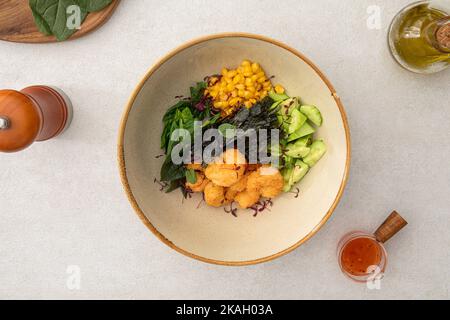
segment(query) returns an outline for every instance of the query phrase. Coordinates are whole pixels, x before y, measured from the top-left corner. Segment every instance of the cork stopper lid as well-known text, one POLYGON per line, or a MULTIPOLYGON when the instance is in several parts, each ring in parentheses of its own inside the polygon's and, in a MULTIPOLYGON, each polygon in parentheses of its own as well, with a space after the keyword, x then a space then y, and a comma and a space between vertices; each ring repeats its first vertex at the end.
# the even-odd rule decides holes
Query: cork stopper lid
POLYGON ((14 152, 19 151, 27 147, 33 143, 41 130, 42 120, 42 116, 39 110, 35 105, 32 99, 22 93, 12 90, 0 90, 0 152, 14 152))
POLYGON ((442 49, 446 50, 450 50, 450 22, 444 24, 437 29, 436 34, 436 39, 438 44, 442 49))

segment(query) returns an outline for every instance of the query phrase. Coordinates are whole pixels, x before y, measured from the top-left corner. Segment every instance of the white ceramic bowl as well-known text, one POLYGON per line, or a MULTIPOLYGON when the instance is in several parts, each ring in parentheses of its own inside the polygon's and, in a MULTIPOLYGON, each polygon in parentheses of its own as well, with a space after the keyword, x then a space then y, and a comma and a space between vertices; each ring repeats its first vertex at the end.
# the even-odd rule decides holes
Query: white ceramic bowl
POLYGON ((214 35, 190 42, 170 53, 149 70, 133 93, 125 110, 119 134, 118 154, 121 177, 128 197, 138 215, 144 223, 155 235, 172 248, 190 257, 206 262, 227 265, 247 265, 268 261, 281 256, 295 249, 315 234, 331 215, 342 195, 349 171, 350 155, 350 136, 344 109, 333 87, 320 70, 308 59, 297 51, 276 41, 259 36, 239 33, 214 35), (208 207, 204 204, 197 209, 201 196, 183 201, 179 191, 169 194, 159 192, 159 185, 153 182, 158 176, 163 159, 155 158, 162 153, 159 146, 162 124, 161 120, 167 108, 174 104, 176 95, 188 95, 188 88, 207 75, 218 73, 224 66, 235 67, 244 59, 260 62, 268 75, 276 75, 275 82, 283 84, 291 95, 300 96, 305 103, 318 105, 324 117, 324 124, 318 131, 317 136, 325 140, 329 149, 327 154, 299 185, 300 195, 297 199, 291 194, 285 194, 275 199, 273 208, 254 217, 251 212, 240 212, 238 219, 220 209, 208 207))

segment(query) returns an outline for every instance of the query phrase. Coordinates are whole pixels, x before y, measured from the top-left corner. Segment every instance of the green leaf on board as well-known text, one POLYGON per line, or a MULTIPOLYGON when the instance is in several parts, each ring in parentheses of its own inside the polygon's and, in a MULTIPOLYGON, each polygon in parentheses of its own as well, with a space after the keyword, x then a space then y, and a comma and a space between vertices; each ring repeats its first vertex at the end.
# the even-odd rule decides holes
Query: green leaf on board
POLYGON ((29 0, 29 5, 31 9, 36 25, 40 32, 46 35, 54 35, 58 41, 63 41, 69 38, 72 34, 76 32, 78 28, 69 27, 68 21, 71 19, 77 20, 74 16, 78 12, 69 10, 71 6, 75 6, 79 8, 79 21, 81 26, 88 13, 101 10, 111 3, 113 0, 29 0))

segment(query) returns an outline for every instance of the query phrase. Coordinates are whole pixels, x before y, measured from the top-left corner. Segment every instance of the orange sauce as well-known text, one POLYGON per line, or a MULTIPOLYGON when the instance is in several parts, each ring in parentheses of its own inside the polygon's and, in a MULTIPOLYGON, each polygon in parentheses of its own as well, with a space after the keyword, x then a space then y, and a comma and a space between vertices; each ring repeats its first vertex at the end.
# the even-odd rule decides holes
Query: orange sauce
POLYGON ((341 258, 341 264, 344 269, 349 273, 356 276, 361 275, 365 275, 369 273, 367 271, 370 266, 378 265, 381 261, 382 250, 378 242, 373 239, 365 237, 361 237, 349 241, 344 247, 342 251, 341 258))

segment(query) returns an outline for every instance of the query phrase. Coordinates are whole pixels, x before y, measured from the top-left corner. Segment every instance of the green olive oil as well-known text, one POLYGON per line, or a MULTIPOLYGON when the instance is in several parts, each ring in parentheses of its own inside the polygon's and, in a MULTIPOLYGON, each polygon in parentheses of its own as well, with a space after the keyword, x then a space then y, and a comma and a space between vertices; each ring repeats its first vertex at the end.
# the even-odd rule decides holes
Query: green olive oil
POLYGON ((390 36, 390 46, 397 61, 409 70, 422 73, 430 73, 440 71, 446 68, 450 63, 450 47, 447 47, 448 41, 445 37, 448 33, 450 19, 449 14, 431 7, 428 3, 423 3, 408 8, 395 19, 391 27, 390 36), (444 38, 436 36, 444 34, 444 38))

